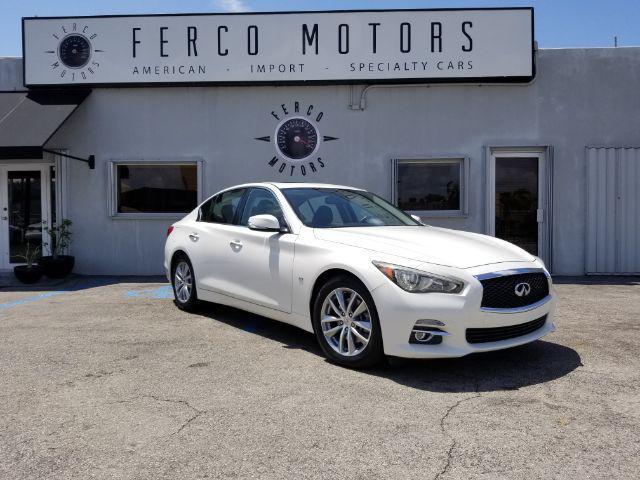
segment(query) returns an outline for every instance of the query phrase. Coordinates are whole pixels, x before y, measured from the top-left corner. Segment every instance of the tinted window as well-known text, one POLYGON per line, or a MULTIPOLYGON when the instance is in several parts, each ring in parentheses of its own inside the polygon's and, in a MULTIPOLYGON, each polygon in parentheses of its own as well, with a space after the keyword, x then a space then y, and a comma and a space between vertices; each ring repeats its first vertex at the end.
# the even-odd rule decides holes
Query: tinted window
POLYGON ((460 198, 461 166, 460 160, 453 162, 437 162, 427 163, 413 162, 399 163, 397 169, 397 199, 398 207, 403 210, 425 211, 430 210, 461 210, 460 198))
POLYGON ((534 255, 538 255, 538 224, 537 220, 538 198, 538 158, 514 158, 504 157, 495 159, 495 233, 496 237, 506 240, 519 246, 534 255))
POLYGON ((249 217, 262 214, 270 214, 276 217, 279 221, 282 227, 285 223, 283 213, 277 200, 272 193, 264 189, 252 189, 247 197, 240 223, 242 225, 247 226, 249 217))
POLYGON ((230 191, 224 192, 214 197, 201 206, 200 213, 200 220, 206 222, 232 224, 237 211, 245 191, 245 189, 239 189, 230 191))
POLYGON ((117 196, 118 203, 117 208, 118 213, 185 213, 191 211, 197 204, 197 165, 146 165, 138 164, 132 165, 119 164, 116 168, 117 196))
POLYGON ((354 190, 321 188, 292 188, 290 189, 283 189, 283 193, 299 218, 306 226, 316 228, 386 226, 419 225, 416 221, 386 201, 368 192, 354 190))

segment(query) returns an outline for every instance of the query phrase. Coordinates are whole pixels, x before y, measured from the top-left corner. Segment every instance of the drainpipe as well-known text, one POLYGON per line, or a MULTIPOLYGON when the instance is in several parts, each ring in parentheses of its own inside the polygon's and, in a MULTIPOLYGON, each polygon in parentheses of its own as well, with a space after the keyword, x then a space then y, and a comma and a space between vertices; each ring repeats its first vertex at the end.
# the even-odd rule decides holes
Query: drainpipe
MULTIPOLYGON (((537 75, 532 80, 526 83, 488 83, 484 84, 476 83, 461 83, 449 84, 445 83, 421 84, 371 84, 364 87, 356 101, 357 94, 356 93, 358 86, 354 85, 350 85, 350 109, 356 111, 364 111, 367 105, 366 101, 369 90, 384 88, 410 88, 423 87, 427 88, 438 87, 465 86, 491 87, 508 86, 526 87, 531 85, 535 82, 537 75)), ((534 65, 537 66, 537 60, 538 44, 534 41, 534 65)))

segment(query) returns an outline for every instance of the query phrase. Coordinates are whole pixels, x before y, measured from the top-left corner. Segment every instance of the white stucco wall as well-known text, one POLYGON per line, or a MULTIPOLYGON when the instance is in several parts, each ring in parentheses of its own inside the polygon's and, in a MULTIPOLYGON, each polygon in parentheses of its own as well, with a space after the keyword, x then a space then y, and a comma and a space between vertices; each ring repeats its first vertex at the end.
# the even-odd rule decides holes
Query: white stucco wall
POLYGON ((345 183, 363 187, 389 198, 391 194, 390 158, 408 156, 464 155, 470 158, 469 213, 467 218, 429 219, 429 223, 480 232, 485 232, 486 187, 484 150, 485 146, 554 146, 553 271, 559 274, 582 274, 584 270, 585 207, 585 146, 590 145, 640 145, 640 96, 636 91, 640 82, 640 48, 539 50, 537 80, 526 86, 424 86, 371 89, 367 95, 366 110, 357 112, 349 108, 351 89, 347 86, 253 87, 195 87, 96 89, 47 145, 51 148, 65 148, 75 155, 96 155, 97 167, 92 171, 80 162, 68 162, 68 217, 74 221, 75 240, 73 248, 79 273, 106 274, 156 274, 162 272, 162 249, 169 220, 127 220, 108 217, 106 164, 113 159, 168 159, 201 158, 204 162, 204 197, 230 185, 249 181, 288 180, 345 183), (315 174, 288 176, 267 165, 274 153, 273 146, 253 138, 273 134, 277 121, 269 114, 284 102, 291 109, 295 100, 303 106, 313 104, 315 112, 323 111, 321 134, 340 138, 324 144, 319 153, 326 166, 315 174))

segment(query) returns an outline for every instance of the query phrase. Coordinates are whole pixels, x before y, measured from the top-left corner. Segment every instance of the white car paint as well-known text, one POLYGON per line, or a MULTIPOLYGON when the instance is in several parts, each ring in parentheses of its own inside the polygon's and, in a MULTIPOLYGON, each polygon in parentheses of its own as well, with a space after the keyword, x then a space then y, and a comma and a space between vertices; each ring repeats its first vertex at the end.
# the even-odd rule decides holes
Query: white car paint
POLYGON ((340 188, 359 190, 352 187, 322 184, 257 183, 236 186, 225 191, 245 187, 259 187, 269 189, 278 200, 289 228, 289 233, 257 231, 244 226, 198 222, 198 208, 176 223, 166 241, 164 266, 169 280, 172 258, 177 251, 186 252, 193 265, 199 299, 231 306, 294 325, 313 333, 310 308, 314 283, 325 272, 335 269, 344 270, 355 276, 369 289, 379 315, 385 355, 419 358, 457 357, 477 352, 507 348, 533 341, 555 330, 553 319, 555 296, 550 277, 542 261, 514 245, 489 236, 428 226, 387 226, 359 228, 309 228, 301 222, 283 195, 281 188, 340 188), (548 279, 551 294, 544 301, 528 308, 497 312, 480 309, 483 288, 477 276, 495 272, 515 272, 521 269, 533 269, 544 272, 548 279), (395 285, 373 265, 372 261, 385 262, 463 280, 466 288, 459 294, 429 293, 410 293, 395 285), (530 334, 498 342, 471 344, 465 340, 466 328, 485 328, 516 325, 546 316, 544 326, 530 334), (447 334, 440 345, 409 344, 408 340, 418 319, 439 320, 447 334))

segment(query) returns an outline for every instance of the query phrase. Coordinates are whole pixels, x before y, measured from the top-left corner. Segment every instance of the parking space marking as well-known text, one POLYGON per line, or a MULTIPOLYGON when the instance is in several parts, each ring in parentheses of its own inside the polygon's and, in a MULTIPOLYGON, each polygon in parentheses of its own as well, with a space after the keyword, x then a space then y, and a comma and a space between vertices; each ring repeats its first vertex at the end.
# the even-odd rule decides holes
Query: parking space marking
POLYGON ((142 298, 165 299, 173 299, 173 291, 171 285, 164 285, 156 288, 149 289, 137 290, 130 290, 125 293, 126 297, 142 298))
MULTIPOLYGON (((129 290, 124 293, 125 297, 130 298, 161 299, 174 299, 172 285, 163 285, 163 286, 152 288, 136 290, 129 290)), ((237 326, 243 331, 249 333, 255 333, 259 327, 258 323, 254 318, 250 318, 243 325, 237 326)))
POLYGON ((8 302, 0 304, 0 309, 5 309, 21 305, 30 303, 44 299, 63 294, 69 292, 63 291, 51 291, 49 292, 44 292, 34 296, 28 297, 18 300, 8 302))

